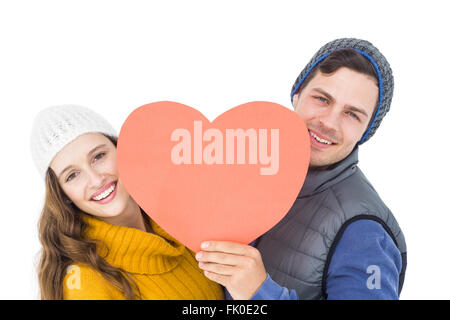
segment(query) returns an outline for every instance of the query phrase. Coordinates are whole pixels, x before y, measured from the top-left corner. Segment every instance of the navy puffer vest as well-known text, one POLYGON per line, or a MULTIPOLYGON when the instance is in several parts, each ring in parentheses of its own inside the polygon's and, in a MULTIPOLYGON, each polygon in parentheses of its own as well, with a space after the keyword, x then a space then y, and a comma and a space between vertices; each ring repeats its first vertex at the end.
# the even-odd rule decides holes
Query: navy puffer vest
POLYGON ((379 222, 391 237, 399 250, 402 258, 402 268, 399 281, 399 295, 403 284, 406 267, 406 245, 404 236, 396 220, 390 210, 382 201, 375 190, 357 166, 358 158, 358 146, 348 157, 325 170, 309 170, 304 184, 299 195, 287 215, 272 229, 257 240, 256 246, 261 253, 266 270, 275 282, 290 289, 295 289, 300 299, 326 299, 326 277, 333 252, 341 236, 349 224, 359 219, 369 219, 379 222))

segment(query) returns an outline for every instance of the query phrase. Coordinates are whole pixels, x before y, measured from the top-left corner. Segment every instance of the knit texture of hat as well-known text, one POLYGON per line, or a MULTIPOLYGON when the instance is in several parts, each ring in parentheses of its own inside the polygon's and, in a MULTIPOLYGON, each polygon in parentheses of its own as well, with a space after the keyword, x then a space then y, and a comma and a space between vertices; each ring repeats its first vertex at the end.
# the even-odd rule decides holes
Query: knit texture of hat
POLYGON ((294 96, 298 91, 301 85, 314 68, 332 52, 341 49, 353 49, 361 54, 371 62, 377 72, 379 92, 379 103, 377 107, 373 118, 358 144, 362 144, 372 137, 380 125, 383 118, 389 110, 393 95, 394 81, 391 69, 389 64, 385 57, 381 54, 379 50, 368 41, 354 38, 344 38, 334 40, 326 44, 316 53, 297 78, 291 90, 291 102, 294 96))
POLYGON ((44 179, 48 168, 55 155, 66 145, 84 133, 102 133, 117 138, 117 134, 113 127, 101 116, 93 111, 85 107, 74 105, 62 105, 49 107, 41 111, 35 118, 31 134, 31 149, 32 157, 39 172, 44 179))

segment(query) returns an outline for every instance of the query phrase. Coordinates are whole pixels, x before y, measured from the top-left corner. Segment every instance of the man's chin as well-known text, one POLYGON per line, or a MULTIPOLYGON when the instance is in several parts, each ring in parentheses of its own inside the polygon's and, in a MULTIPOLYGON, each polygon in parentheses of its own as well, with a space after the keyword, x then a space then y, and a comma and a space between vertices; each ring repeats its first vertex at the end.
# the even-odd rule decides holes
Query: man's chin
POLYGON ((330 166, 340 161, 341 160, 338 154, 334 153, 329 153, 322 151, 311 150, 309 169, 318 170, 325 170, 330 166))
POLYGON ((341 152, 335 152, 328 154, 322 151, 318 151, 311 149, 310 162, 309 167, 310 169, 319 170, 324 170, 328 168, 330 166, 344 159, 350 154, 353 149, 349 151, 345 152, 342 150, 338 150, 341 152))
POLYGON ((327 167, 333 163, 333 161, 331 157, 325 157, 327 156, 322 153, 324 152, 317 152, 322 154, 316 154, 316 152, 312 150, 311 151, 309 167, 311 169, 319 169, 325 167, 327 167))
POLYGON ((312 164, 310 162, 309 169, 310 170, 326 170, 329 166, 329 164, 322 165, 312 164))

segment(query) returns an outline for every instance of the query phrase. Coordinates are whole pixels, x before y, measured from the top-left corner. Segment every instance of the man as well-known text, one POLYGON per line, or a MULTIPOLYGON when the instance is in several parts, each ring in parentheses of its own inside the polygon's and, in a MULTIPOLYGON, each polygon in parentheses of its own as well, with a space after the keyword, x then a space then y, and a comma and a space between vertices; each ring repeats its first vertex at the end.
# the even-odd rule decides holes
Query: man
POLYGON ((390 107, 393 91, 393 79, 390 67, 384 56, 369 42, 357 39, 338 39, 326 44, 320 49, 301 73, 292 88, 291 97, 295 111, 304 119, 310 135, 311 147, 310 167, 303 186, 291 210, 277 225, 253 243, 254 247, 228 242, 208 241, 197 257, 207 277, 225 286, 233 299, 398 299, 403 284, 406 267, 406 243, 402 232, 393 215, 357 166, 359 146, 372 137, 390 107))

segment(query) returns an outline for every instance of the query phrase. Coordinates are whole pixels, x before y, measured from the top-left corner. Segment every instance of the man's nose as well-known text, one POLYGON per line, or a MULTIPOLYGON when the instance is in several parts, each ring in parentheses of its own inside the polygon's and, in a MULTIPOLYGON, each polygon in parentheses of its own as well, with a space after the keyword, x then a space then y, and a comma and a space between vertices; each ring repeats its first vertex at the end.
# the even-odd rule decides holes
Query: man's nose
POLYGON ((339 108, 335 107, 331 107, 329 108, 328 108, 323 112, 319 118, 319 120, 324 127, 330 130, 337 131, 339 131, 340 121, 339 123, 340 117, 340 113, 339 108))

